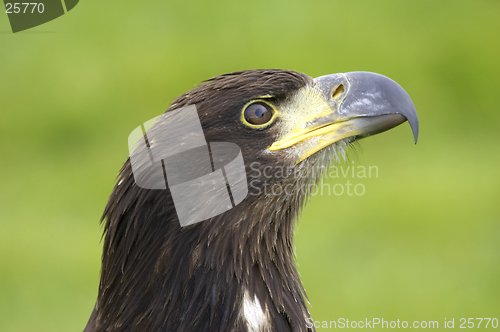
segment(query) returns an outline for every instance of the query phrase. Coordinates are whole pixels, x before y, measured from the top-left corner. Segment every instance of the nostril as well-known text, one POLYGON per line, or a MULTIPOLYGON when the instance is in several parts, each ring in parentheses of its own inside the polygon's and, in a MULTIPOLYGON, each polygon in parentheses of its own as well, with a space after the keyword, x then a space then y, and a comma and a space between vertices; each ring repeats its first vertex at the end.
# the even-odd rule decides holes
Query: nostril
POLYGON ((338 99, 342 94, 344 92, 344 88, 343 84, 341 84, 333 91, 332 95, 332 99, 338 99))

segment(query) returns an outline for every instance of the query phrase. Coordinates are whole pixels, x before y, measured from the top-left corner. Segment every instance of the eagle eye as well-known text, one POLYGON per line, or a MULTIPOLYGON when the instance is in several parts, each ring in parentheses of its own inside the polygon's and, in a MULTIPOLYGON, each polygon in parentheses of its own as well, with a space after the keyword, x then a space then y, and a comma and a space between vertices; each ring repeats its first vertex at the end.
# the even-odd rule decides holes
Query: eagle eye
POLYGON ((260 101, 258 102, 254 102, 246 106, 243 111, 243 116, 244 122, 252 127, 261 127, 270 123, 273 118, 273 114, 274 114, 273 110, 270 105, 260 101))

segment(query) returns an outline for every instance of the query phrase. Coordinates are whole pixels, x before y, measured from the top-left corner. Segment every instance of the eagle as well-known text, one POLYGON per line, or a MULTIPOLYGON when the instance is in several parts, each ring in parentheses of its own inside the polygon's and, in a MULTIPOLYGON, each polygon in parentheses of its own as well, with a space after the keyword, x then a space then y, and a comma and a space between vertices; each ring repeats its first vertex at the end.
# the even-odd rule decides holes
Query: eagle
POLYGON ((206 141, 231 143, 239 148, 247 177, 248 193, 238 202, 232 201, 232 207, 205 220, 183 225, 180 221, 178 207, 174 202, 172 188, 152 189, 140 187, 134 174, 134 166, 129 155, 121 169, 101 220, 104 224, 102 264, 97 300, 84 332, 117 331, 198 331, 202 332, 221 331, 247 332, 262 331, 314 331, 307 305, 308 300, 295 264, 294 229, 301 211, 311 194, 311 189, 331 163, 341 161, 358 140, 385 131, 408 120, 416 143, 419 125, 415 107, 405 90, 394 81, 382 75, 369 72, 352 72, 326 75, 314 78, 296 71, 275 69, 262 69, 233 72, 208 79, 175 99, 165 114, 181 113, 194 104, 206 141), (284 190, 268 190, 274 187, 284 190))

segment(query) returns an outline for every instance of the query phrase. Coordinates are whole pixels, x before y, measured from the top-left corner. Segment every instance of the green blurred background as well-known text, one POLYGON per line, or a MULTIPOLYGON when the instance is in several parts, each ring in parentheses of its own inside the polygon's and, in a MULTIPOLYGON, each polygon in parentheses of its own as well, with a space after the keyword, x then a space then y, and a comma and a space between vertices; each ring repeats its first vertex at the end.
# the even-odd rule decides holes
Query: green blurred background
MULTIPOLYGON (((420 140, 415 147, 408 124, 362 142, 358 154, 352 154, 346 166, 378 166, 379 177, 369 179, 349 178, 352 184, 363 183, 367 192, 362 196, 316 195, 304 211, 297 231, 296 246, 299 269, 310 300, 312 317, 316 320, 383 318, 387 320, 439 320, 455 318, 455 329, 461 317, 500 317, 500 129, 500 0, 395 1, 222 1, 200 2, 174 1, 82 1, 67 15, 33 29, 12 35, 6 13, 0 16, 0 331, 82 331, 95 303, 99 278, 101 245, 99 220, 118 171, 127 156, 127 136, 137 126, 164 111, 175 97, 204 79, 227 72, 255 68, 278 68, 298 70, 314 77, 331 73, 361 70, 381 73, 399 82, 413 98, 421 121, 420 140)), ((341 183, 348 179, 332 179, 341 183)))

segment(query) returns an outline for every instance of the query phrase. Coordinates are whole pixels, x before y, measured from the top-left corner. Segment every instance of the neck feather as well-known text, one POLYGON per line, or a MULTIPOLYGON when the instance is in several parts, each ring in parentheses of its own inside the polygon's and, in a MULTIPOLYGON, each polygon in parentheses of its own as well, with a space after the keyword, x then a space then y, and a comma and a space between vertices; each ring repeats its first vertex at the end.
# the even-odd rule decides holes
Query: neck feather
POLYGON ((289 331, 307 331, 305 323, 309 316, 304 290, 294 263, 293 230, 298 211, 303 204, 303 198, 298 196, 285 200, 277 196, 256 196, 219 216, 184 228, 180 228, 168 190, 158 191, 145 190, 135 187, 129 166, 122 169, 122 179, 114 190, 104 214, 106 221, 101 280, 97 302, 94 311, 85 331, 127 331, 131 330, 164 331, 289 331))

